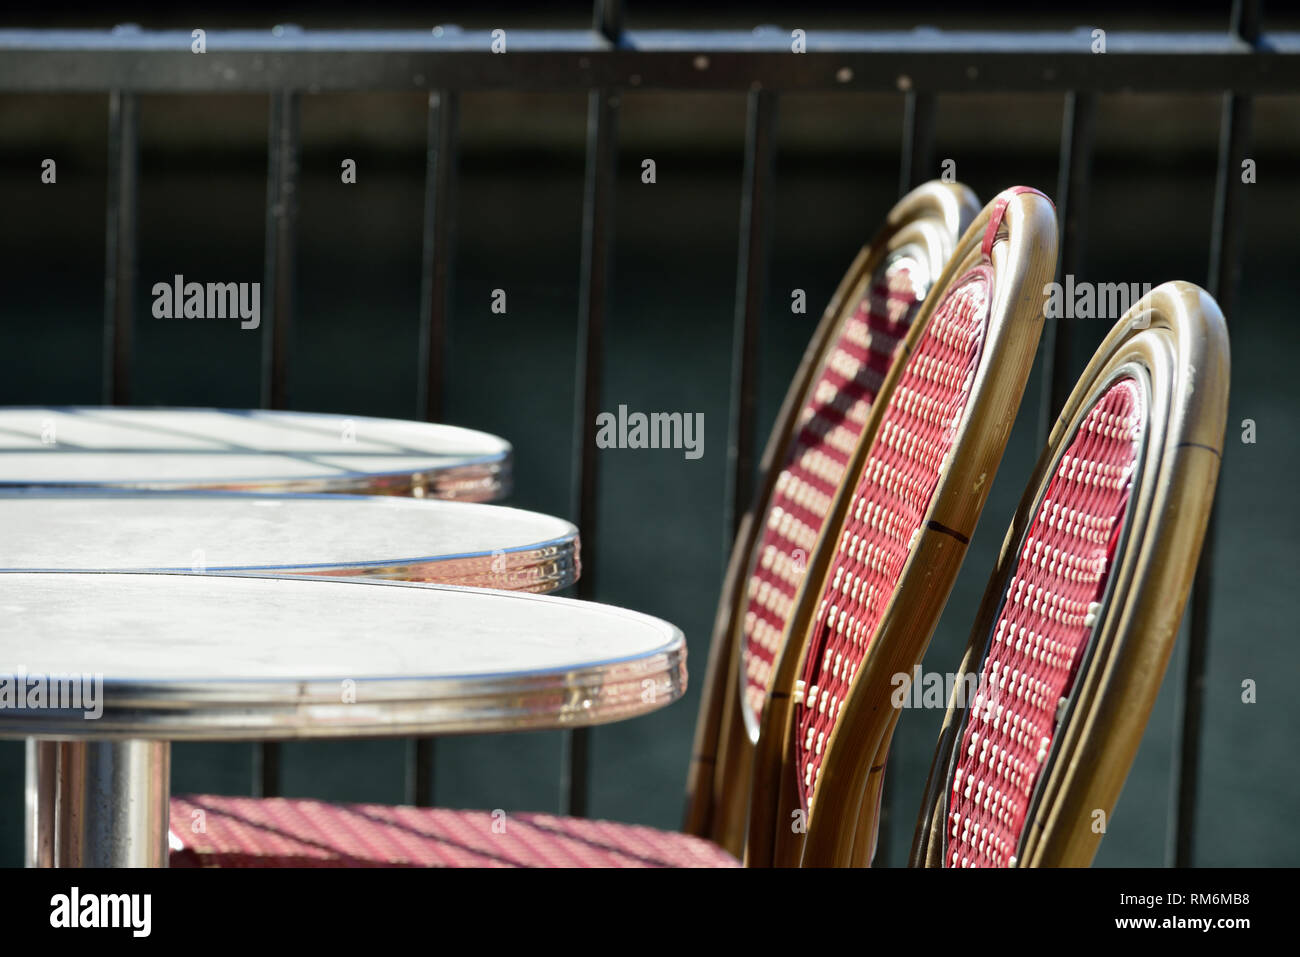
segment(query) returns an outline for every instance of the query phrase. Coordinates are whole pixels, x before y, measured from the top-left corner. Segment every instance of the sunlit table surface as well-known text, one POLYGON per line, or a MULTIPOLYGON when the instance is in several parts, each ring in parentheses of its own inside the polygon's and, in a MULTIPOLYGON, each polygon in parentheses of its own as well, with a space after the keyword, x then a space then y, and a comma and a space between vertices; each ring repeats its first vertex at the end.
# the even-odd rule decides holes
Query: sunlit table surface
POLYGON ((474 501, 493 501, 509 494, 511 447, 508 441, 486 433, 447 425, 393 419, 282 411, 113 407, 0 407, 0 487, 77 486, 163 490, 211 488, 259 491, 392 494, 474 501))
POLYGON ((178 574, 0 573, 0 737, 58 740, 59 755, 52 780, 39 782, 54 809, 53 862, 67 866, 165 865, 170 740, 244 740, 433 734, 577 727, 631 718, 667 706, 686 690, 685 644, 682 632, 667 622, 628 610, 548 596, 411 583, 321 578, 275 578, 178 574))

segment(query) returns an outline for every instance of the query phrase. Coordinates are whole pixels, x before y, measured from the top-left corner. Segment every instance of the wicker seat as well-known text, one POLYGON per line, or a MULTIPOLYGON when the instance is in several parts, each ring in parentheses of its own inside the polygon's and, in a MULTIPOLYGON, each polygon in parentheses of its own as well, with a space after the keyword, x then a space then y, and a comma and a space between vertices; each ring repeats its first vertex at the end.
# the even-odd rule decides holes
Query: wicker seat
POLYGON ((747 861, 756 864, 824 866, 868 863, 873 854, 881 772, 898 712, 887 705, 896 674, 908 674, 919 662, 955 578, 997 468, 1029 374, 1043 320, 1043 288, 1055 268, 1056 219, 1050 202, 1039 192, 1021 187, 1002 192, 970 226, 908 334, 902 360, 885 382, 853 456, 849 475, 827 519, 820 547, 790 618, 789 635, 772 679, 757 751, 747 861))
POLYGON ((912 863, 947 866, 1086 865, 1091 861, 1128 771, 1159 688, 1190 587, 1216 483, 1226 417, 1229 357, 1226 327, 1211 297, 1189 283, 1167 283, 1136 303, 1106 339, 1068 401, 1019 508, 977 619, 956 687, 971 689, 950 703, 912 850, 912 863))
POLYGON ((358 804, 337 805, 312 800, 260 799, 200 795, 172 798, 172 867, 734 867, 739 861, 704 839, 639 826, 558 816, 358 804))

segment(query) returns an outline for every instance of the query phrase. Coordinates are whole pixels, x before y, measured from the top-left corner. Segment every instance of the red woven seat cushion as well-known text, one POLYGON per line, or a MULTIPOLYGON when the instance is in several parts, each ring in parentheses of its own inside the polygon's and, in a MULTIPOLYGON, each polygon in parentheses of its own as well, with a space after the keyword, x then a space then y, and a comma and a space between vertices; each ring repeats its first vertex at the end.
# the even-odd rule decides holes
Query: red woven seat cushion
POLYGON ((740 862, 704 839, 641 826, 532 813, 521 814, 366 804, 337 805, 313 800, 273 799, 191 795, 171 799, 171 867, 736 867, 740 862))
POLYGON ((925 518, 972 389, 983 346, 993 279, 990 267, 981 264, 959 278, 936 307, 892 393, 853 494, 819 600, 801 675, 802 699, 796 711, 797 734, 794 742, 803 807, 810 812, 825 747, 838 721, 855 676, 896 589, 917 534, 925 518))
POLYGON ((1080 663, 1100 615, 1108 574, 1122 528, 1145 419, 1141 394, 1134 379, 1126 378, 1114 383, 1091 409, 1060 460, 1027 533, 979 671, 977 688, 959 749, 949 796, 946 866, 1012 866, 1027 820, 1030 803, 1059 725, 1061 702, 1069 696, 1080 674, 1080 663))
POLYGON ((785 450, 747 582, 746 602, 742 618, 745 703, 756 724, 761 717, 763 701, 800 581, 867 418, 871 406, 905 336, 924 293, 927 280, 920 262, 910 256, 898 255, 874 278, 867 292, 832 344, 800 414, 790 446, 785 450))

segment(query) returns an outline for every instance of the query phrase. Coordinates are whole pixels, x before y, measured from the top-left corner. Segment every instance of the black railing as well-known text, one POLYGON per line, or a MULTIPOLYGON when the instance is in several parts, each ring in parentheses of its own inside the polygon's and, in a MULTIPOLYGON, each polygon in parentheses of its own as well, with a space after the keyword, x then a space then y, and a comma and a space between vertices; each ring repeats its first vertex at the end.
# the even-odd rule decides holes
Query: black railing
MULTIPOLYGON (((466 30, 445 26, 426 31, 216 31, 204 34, 205 53, 195 54, 192 33, 119 27, 111 31, 0 30, 0 92, 100 92, 108 95, 109 135, 103 397, 109 404, 130 402, 132 318, 137 242, 138 94, 262 92, 270 96, 265 258, 263 405, 286 407, 295 263, 300 98, 317 92, 428 90, 428 147, 420 328, 418 414, 434 421, 441 416, 446 330, 454 237, 459 92, 466 90, 585 91, 589 93, 578 328, 572 516, 584 534, 584 573, 578 595, 589 598, 595 589, 598 468, 592 423, 600 404, 610 266, 619 93, 624 89, 745 92, 748 102, 734 334, 725 529, 731 534, 753 494, 757 333, 768 269, 776 110, 780 94, 802 92, 896 92, 905 98, 899 193, 934 175, 935 95, 942 93, 1061 93, 1064 107, 1056 201, 1061 222, 1060 274, 1075 273, 1082 258, 1097 94, 1119 92, 1224 95, 1207 286, 1229 317, 1233 314, 1242 240, 1240 161, 1248 155, 1253 94, 1300 93, 1300 33, 1262 33, 1259 1, 1236 0, 1223 33, 1105 32, 1103 53, 1091 28, 1048 32, 810 31, 798 53, 788 33, 771 26, 745 31, 623 30, 621 3, 598 0, 591 30, 466 30)), ((1214 540, 1212 524, 1193 590, 1177 769, 1173 777, 1170 864, 1192 863, 1214 540)), ((1052 321, 1046 326, 1039 430, 1044 439, 1070 388, 1069 338, 1052 321)), ((568 735, 561 786, 562 802, 570 813, 586 813, 588 736, 579 730, 568 735)), ((431 741, 411 750, 407 797, 423 805, 433 801, 431 741)), ((278 749, 263 749, 257 780, 265 794, 278 789, 278 749)))

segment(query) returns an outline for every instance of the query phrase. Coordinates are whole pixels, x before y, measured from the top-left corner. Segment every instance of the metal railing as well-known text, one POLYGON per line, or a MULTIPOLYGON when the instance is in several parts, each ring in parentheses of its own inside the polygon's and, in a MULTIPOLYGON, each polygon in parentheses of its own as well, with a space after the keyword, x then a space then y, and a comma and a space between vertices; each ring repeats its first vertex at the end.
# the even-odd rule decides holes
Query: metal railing
MULTIPOLYGON (((120 405, 131 400, 131 349, 137 242, 139 94, 262 92, 270 96, 262 401, 270 409, 288 405, 289 328, 293 320, 300 97, 318 92, 428 91, 428 143, 419 337, 421 372, 416 414, 435 421, 441 414, 454 230, 459 92, 466 90, 588 91, 589 98, 581 249, 572 518, 583 531, 585 558, 578 594, 590 598, 596 586, 598 460, 592 423, 600 405, 611 250, 619 91, 734 91, 748 96, 732 372, 725 529, 733 533, 754 492, 757 336, 768 269, 777 101, 786 92, 894 92, 905 98, 899 193, 932 176, 936 94, 1060 92, 1064 104, 1056 201, 1062 229, 1059 273, 1074 273, 1082 260, 1097 94, 1126 92, 1224 95, 1206 288, 1233 315, 1242 240, 1242 183, 1236 174, 1251 137, 1252 95, 1300 92, 1300 33, 1262 33, 1259 0, 1236 0, 1223 33, 1105 32, 1105 53, 1096 53, 1091 29, 1034 32, 808 31, 805 52, 794 53, 790 34, 773 27, 744 31, 624 30, 621 3, 597 0, 591 30, 462 30, 450 26, 421 31, 215 31, 205 34, 206 52, 196 56, 192 33, 119 27, 111 31, 0 30, 0 92, 96 92, 108 95, 109 131, 103 400, 120 405)), ((1192 863, 1214 543, 1213 521, 1191 600, 1190 638, 1171 814, 1170 864, 1192 863)), ((1039 429, 1043 440, 1070 390, 1068 339, 1051 320, 1046 324, 1039 429)), ((586 814, 588 732, 568 733, 561 800, 569 814, 586 814)), ((433 800, 433 744, 414 746, 408 774, 408 798, 422 805, 433 800)), ((275 793, 279 778, 278 748, 266 747, 257 776, 263 793, 275 793)))

